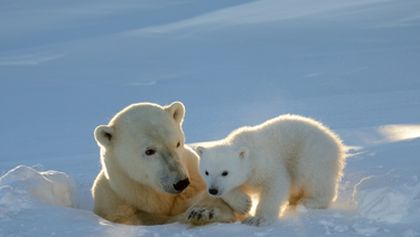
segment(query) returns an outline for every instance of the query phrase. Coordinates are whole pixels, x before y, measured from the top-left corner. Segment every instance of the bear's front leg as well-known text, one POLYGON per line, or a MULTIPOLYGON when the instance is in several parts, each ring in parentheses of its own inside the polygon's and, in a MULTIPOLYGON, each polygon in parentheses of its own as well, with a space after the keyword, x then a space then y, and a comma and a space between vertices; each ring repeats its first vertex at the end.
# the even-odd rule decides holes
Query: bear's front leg
POLYGON ((240 214, 243 215, 247 215, 250 210, 252 206, 252 201, 250 196, 239 188, 230 191, 222 196, 222 199, 227 203, 236 211, 240 214))
POLYGON ((202 192, 198 197, 198 201, 193 205, 186 211, 183 223, 194 225, 202 225, 216 222, 220 222, 229 223, 237 221, 238 217, 236 216, 234 211, 224 200, 220 198, 210 197, 206 192, 202 192))
POLYGON ((247 218, 242 223, 255 226, 263 226, 272 224, 276 221, 280 213, 282 206, 286 204, 289 194, 290 181, 287 172, 281 172, 271 179, 266 181, 263 186, 260 196, 259 203, 257 207, 255 216, 247 218))

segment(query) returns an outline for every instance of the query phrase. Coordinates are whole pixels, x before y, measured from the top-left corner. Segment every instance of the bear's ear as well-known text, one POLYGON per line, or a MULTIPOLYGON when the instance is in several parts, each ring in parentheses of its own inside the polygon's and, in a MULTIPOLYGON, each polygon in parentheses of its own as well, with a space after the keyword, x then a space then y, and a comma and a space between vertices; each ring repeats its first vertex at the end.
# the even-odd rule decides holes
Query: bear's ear
POLYGON ((199 155, 201 156, 205 150, 205 148, 201 146, 198 146, 194 148, 199 155))
POLYGON ((176 101, 172 103, 171 104, 164 107, 164 110, 168 112, 178 124, 182 125, 185 113, 185 107, 182 102, 176 101))
POLYGON ((249 151, 247 147, 242 147, 239 149, 239 153, 238 155, 240 159, 246 159, 249 155, 249 151))
POLYGON ((97 127, 96 128, 94 132, 95 139, 99 145, 101 145, 105 147, 107 147, 112 144, 111 143, 113 138, 113 128, 109 126, 105 125, 101 125, 97 127))

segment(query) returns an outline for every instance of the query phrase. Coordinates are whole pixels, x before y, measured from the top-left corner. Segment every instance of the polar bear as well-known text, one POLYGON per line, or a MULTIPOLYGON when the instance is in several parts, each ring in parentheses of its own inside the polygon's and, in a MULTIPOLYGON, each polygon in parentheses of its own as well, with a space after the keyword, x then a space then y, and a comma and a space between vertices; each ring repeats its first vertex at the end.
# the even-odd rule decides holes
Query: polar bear
POLYGON ((231 222, 236 220, 237 216, 235 211, 226 202, 221 199, 202 194, 205 189, 205 184, 198 171, 198 155, 190 148, 184 144, 185 140, 182 127, 185 111, 184 105, 179 101, 166 106, 149 103, 141 103, 130 105, 114 116, 108 125, 101 125, 96 128, 94 134, 96 141, 100 147, 102 168, 95 181, 92 188, 92 193, 94 201, 94 212, 105 219, 118 223, 147 225, 168 223, 178 221, 193 224, 205 224, 209 222, 231 222))
POLYGON ((242 222, 255 226, 270 224, 276 220, 285 204, 294 205, 299 202, 309 208, 327 208, 336 197, 338 185, 343 173, 345 154, 344 146, 339 137, 321 123, 309 118, 296 115, 283 115, 267 121, 257 126, 240 128, 234 131, 224 139, 204 144, 195 148, 201 157, 200 164, 200 173, 204 178, 210 195, 221 197, 228 202, 234 203, 234 200, 240 200, 236 208, 246 207, 244 195, 249 196, 253 192, 260 196, 255 215, 247 218, 242 222))

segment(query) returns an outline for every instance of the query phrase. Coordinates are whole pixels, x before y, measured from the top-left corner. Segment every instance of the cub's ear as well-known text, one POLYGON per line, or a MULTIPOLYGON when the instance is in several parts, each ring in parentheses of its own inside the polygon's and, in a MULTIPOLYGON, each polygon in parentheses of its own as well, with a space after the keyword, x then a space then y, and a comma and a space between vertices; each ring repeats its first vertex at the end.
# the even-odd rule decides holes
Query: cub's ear
POLYGON ((201 156, 205 150, 205 148, 201 146, 198 146, 193 149, 201 156))
POLYGON ((244 159, 248 158, 249 154, 249 149, 246 147, 241 147, 239 150, 238 155, 240 159, 244 159))
POLYGON ((97 127, 96 128, 94 132, 95 140, 97 141, 98 145, 102 145, 102 146, 106 147, 110 146, 113 138, 113 132, 114 132, 112 127, 105 125, 101 125, 97 127))
POLYGON ((178 124, 182 125, 185 113, 185 107, 182 102, 176 101, 172 103, 171 104, 164 107, 164 110, 168 112, 178 124))

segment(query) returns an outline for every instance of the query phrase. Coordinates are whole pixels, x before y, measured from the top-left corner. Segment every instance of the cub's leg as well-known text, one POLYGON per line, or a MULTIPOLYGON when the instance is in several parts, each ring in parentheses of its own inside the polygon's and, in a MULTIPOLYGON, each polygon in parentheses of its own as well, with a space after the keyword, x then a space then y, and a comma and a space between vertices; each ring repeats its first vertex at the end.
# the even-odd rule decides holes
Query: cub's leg
POLYGON ((327 182, 323 185, 321 185, 309 187, 304 187, 304 196, 302 200, 302 204, 307 208, 316 209, 321 209, 328 208, 334 200, 336 195, 336 184, 332 184, 328 185, 327 182))
POLYGON ((258 226, 269 225, 276 221, 279 215, 282 206, 286 204, 288 200, 289 194, 290 183, 290 179, 286 170, 279 170, 279 172, 264 183, 260 196, 259 203, 257 207, 255 217, 249 217, 242 222, 249 225, 258 226))
POLYGON ((252 202, 251 197, 239 188, 237 188, 227 193, 222 197, 224 201, 228 204, 236 211, 240 214, 242 215, 246 215, 250 210, 252 206, 252 202))
POLYGON ((334 200, 337 194, 339 184, 344 166, 344 160, 345 154, 343 146, 340 141, 321 137, 315 142, 311 143, 313 146, 306 146, 302 152, 298 165, 296 177, 298 177, 298 185, 302 187, 304 195, 302 201, 302 203, 305 207, 317 209, 329 207, 334 200))

